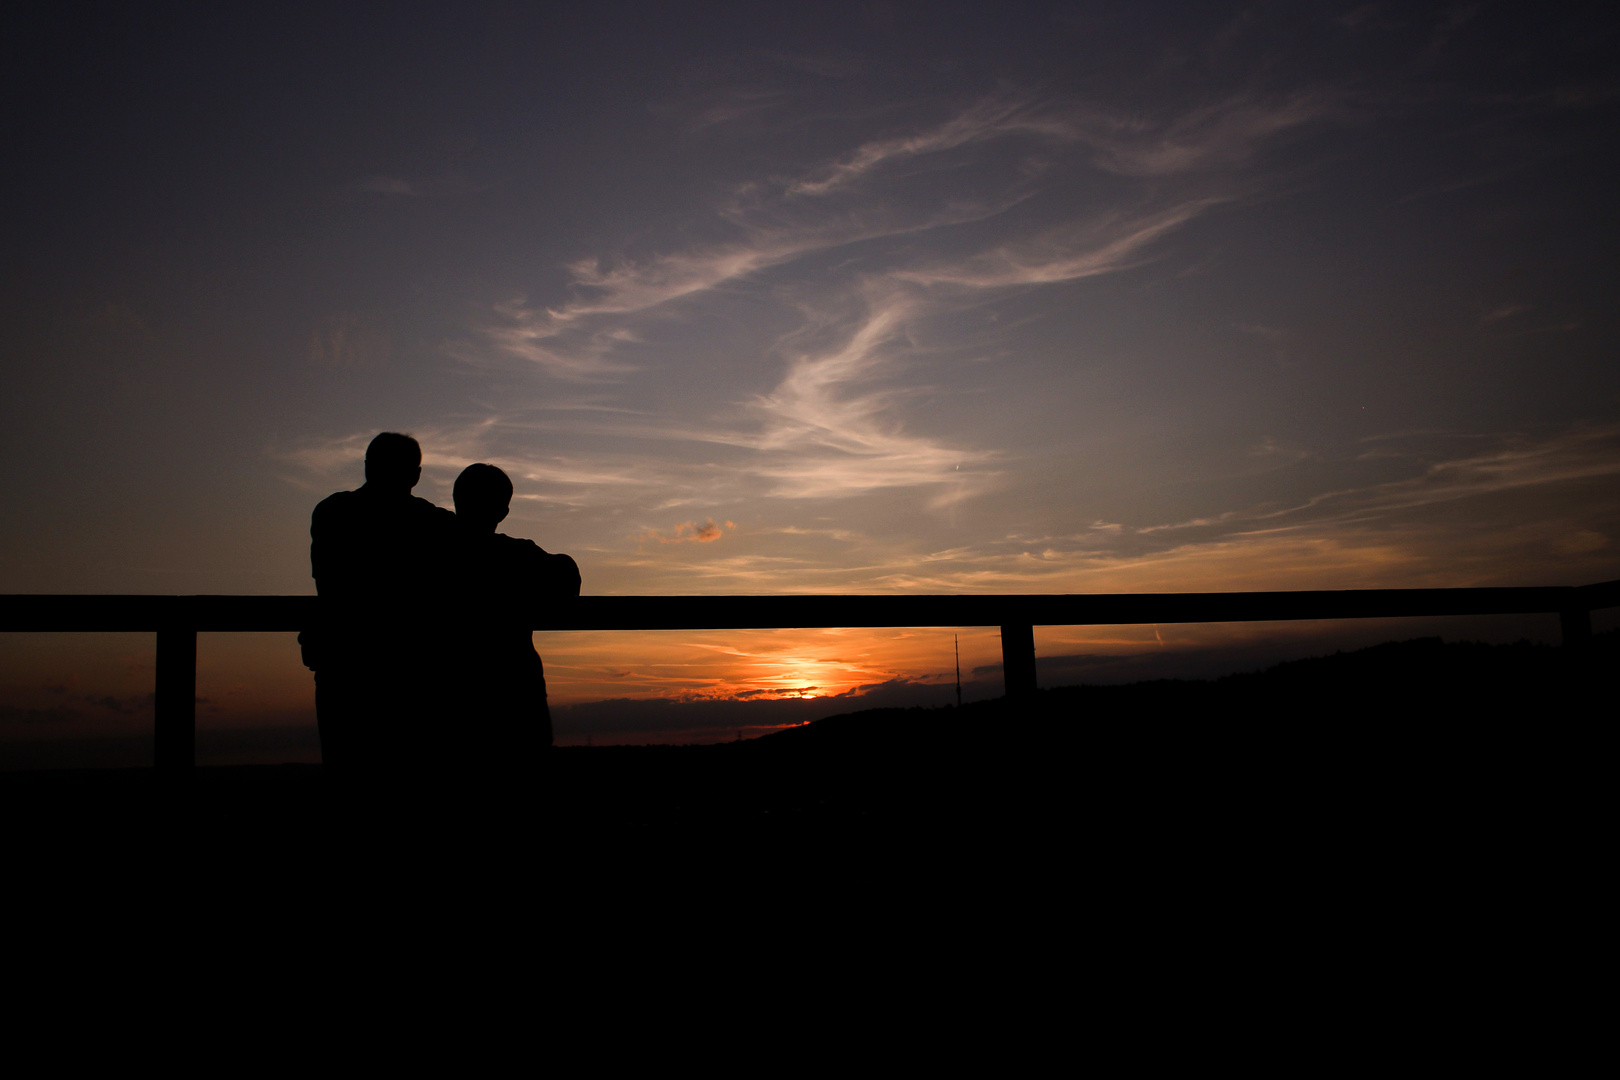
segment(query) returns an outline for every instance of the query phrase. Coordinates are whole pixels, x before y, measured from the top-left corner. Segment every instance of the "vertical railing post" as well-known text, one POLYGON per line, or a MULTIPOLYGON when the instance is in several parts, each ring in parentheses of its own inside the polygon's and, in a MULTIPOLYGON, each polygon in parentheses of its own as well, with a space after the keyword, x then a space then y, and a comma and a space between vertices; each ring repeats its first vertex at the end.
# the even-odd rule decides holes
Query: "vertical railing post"
POLYGON ((1584 645, 1590 641, 1592 634, 1590 612, 1584 609, 1563 611, 1559 613, 1563 647, 1574 648, 1584 645))
POLYGON ((154 765, 160 770, 169 771, 191 769, 195 763, 195 714, 197 633, 194 628, 166 623, 157 631, 155 701, 154 706, 154 765))
POLYGON ((1036 672, 1033 633, 1033 626, 1025 624, 1000 626, 1003 657, 1004 689, 1005 695, 1010 698, 1019 698, 1033 695, 1036 690, 1036 672))

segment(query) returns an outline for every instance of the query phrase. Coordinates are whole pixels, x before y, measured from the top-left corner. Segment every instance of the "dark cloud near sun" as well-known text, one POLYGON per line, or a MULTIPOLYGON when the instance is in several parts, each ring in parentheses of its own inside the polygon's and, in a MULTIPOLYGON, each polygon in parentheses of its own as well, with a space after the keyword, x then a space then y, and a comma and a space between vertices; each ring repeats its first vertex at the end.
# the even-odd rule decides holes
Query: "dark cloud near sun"
MULTIPOLYGON (((579 744, 589 740, 601 742, 721 741, 741 730, 745 738, 863 708, 935 708, 954 701, 954 689, 906 678, 858 687, 842 694, 810 696, 770 696, 773 692, 748 692, 724 698, 617 698, 553 709, 554 724, 560 744, 579 744)), ((993 695, 989 683, 971 683, 970 700, 993 695)))
POLYGON ((654 540, 662 544, 687 543, 709 544, 720 540, 728 530, 735 530, 736 524, 730 520, 718 525, 713 518, 707 518, 701 523, 694 520, 679 523, 666 533, 650 531, 644 535, 645 539, 654 540))
POLYGON ((53 726, 72 723, 80 719, 82 714, 77 710, 61 707, 49 708, 21 707, 5 705, 0 707, 0 728, 15 726, 27 727, 38 726, 53 726))

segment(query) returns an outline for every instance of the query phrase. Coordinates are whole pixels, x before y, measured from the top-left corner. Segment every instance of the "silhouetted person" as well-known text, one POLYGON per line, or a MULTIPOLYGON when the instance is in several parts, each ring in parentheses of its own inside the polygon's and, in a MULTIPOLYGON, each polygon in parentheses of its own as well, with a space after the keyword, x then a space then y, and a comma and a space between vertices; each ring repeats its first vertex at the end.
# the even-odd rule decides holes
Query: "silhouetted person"
POLYGON ((438 672, 443 671, 442 658, 432 655, 434 634, 422 623, 437 615, 431 605, 441 599, 443 575, 457 529, 453 514, 411 494, 421 475, 421 450, 414 438, 387 431, 373 438, 366 451, 364 484, 356 490, 335 493, 316 506, 311 523, 311 565, 321 602, 321 625, 300 635, 306 664, 315 671, 317 715, 323 763, 346 772, 392 768, 419 760, 422 737, 441 694, 438 672))
POLYGON ((451 664, 444 729, 461 765, 481 765, 496 769, 525 767, 553 741, 542 661, 533 645, 531 630, 536 617, 579 596, 581 580, 576 562, 568 555, 547 553, 532 541, 496 533, 495 528, 508 514, 514 486, 503 471, 489 464, 472 464, 459 475, 452 490, 456 508, 457 539, 449 576, 451 592, 461 604, 461 615, 448 637, 451 664))

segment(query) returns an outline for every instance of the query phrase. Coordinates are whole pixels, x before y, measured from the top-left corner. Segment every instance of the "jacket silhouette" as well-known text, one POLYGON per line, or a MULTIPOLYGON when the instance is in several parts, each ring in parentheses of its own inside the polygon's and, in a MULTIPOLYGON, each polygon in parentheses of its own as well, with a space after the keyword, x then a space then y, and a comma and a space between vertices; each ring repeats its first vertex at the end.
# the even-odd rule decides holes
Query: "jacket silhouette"
POLYGON ((431 620, 457 530, 453 514, 409 493, 420 477, 420 448, 413 438, 385 432, 371 441, 366 454, 366 483, 357 490, 334 493, 315 508, 311 526, 311 565, 321 603, 320 623, 299 636, 305 663, 316 672, 316 704, 323 763, 344 771, 402 766, 415 759, 443 692, 440 667, 433 662, 431 620))
POLYGON ((490 464, 474 464, 462 472, 454 487, 457 529, 446 584, 459 612, 447 640, 448 675, 445 732, 456 755, 461 762, 498 768, 528 764, 553 741, 543 664, 532 642, 532 625, 578 597, 582 580, 576 562, 568 555, 548 553, 530 540, 512 537, 493 531, 507 515, 513 488, 505 473, 490 464))

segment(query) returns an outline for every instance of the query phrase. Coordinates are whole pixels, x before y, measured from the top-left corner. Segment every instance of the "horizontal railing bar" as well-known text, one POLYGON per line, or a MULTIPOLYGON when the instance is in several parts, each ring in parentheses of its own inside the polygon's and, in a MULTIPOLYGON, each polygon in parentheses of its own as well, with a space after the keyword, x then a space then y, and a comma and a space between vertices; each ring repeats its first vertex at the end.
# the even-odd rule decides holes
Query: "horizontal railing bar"
POLYGON ((1578 587, 1576 591, 1582 597, 1582 605, 1588 610, 1600 610, 1620 606, 1620 579, 1578 587))
MULTIPOLYGON (((536 630, 704 630, 794 628, 1031 625, 1085 625, 1315 620, 1546 613, 1620 606, 1620 580, 1585 586, 1140 594, 812 595, 697 596, 584 596, 557 611, 538 614, 531 625, 536 630)), ((313 596, 207 596, 14 594, 0 597, 0 631, 151 631, 172 625, 202 631, 298 631, 317 621, 319 600, 313 596)), ((422 620, 456 619, 455 610, 425 603, 418 610, 422 620)))
POLYGON ((153 631, 170 625, 209 631, 298 631, 316 621, 318 598, 311 596, 209 596, 26 594, 0 597, 0 631, 84 631, 107 632, 153 631))

